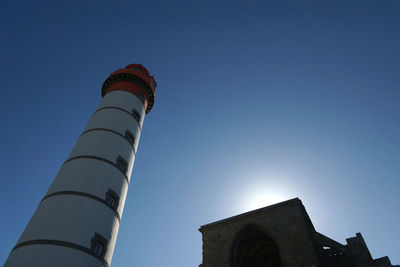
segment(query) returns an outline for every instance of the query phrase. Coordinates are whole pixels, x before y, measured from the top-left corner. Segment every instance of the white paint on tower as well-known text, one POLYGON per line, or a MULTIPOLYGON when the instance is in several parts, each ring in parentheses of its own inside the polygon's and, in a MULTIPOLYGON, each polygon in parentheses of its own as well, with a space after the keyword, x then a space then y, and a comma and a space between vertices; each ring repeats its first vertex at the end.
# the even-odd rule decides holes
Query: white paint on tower
POLYGON ((25 266, 57 267, 86 266, 109 266, 111 262, 135 157, 145 113, 149 111, 153 105, 155 84, 153 77, 146 72, 142 70, 143 66, 135 64, 112 73, 103 86, 103 98, 50 187, 5 263, 4 267, 25 266))

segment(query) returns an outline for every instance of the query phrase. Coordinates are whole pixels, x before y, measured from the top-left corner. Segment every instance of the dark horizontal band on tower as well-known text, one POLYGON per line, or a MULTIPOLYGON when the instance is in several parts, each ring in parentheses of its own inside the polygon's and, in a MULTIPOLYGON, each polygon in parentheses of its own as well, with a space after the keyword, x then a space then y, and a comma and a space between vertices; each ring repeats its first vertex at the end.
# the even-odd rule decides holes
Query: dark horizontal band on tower
POLYGON ((125 136, 118 132, 117 131, 105 128, 94 128, 83 132, 80 136, 82 136, 86 134, 87 133, 94 131, 105 131, 113 133, 121 137, 125 140, 132 146, 134 154, 136 155, 136 150, 135 152, 134 144, 130 143, 128 139, 125 136))
POLYGON ((102 161, 111 165, 120 171, 124 176, 124 177, 128 184, 129 184, 129 180, 127 174, 122 171, 118 168, 117 164, 107 159, 95 156, 84 155, 82 156, 78 156, 70 158, 65 161, 63 165, 64 165, 69 162, 74 160, 81 159, 93 159, 97 160, 102 161))
POLYGON ((106 106, 108 107, 103 107, 96 110, 95 110, 94 114, 99 111, 101 110, 108 109, 112 109, 119 110, 128 114, 135 119, 135 120, 138 124, 139 129, 141 130, 141 126, 140 121, 138 121, 136 117, 132 114, 133 113, 122 108, 114 106, 106 106))
POLYGON ((22 242, 16 245, 12 250, 12 252, 19 248, 27 246, 36 245, 50 245, 66 247, 81 251, 90 255, 102 262, 103 266, 108 267, 109 267, 109 265, 107 261, 103 258, 94 253, 93 251, 88 248, 85 247, 77 244, 65 241, 57 240, 39 239, 37 240, 33 240, 22 242))
POLYGON ((72 195, 79 196, 92 199, 101 203, 106 206, 113 211, 119 222, 121 221, 121 218, 117 210, 113 208, 103 199, 97 196, 90 194, 82 192, 76 191, 59 191, 47 195, 40 201, 42 202, 45 200, 54 196, 65 195, 72 195))

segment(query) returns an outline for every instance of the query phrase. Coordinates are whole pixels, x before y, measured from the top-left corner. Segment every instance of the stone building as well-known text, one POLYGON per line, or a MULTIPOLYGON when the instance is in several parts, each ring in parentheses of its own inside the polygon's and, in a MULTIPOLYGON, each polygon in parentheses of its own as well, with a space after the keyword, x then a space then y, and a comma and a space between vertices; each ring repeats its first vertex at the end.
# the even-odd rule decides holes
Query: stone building
POLYGON ((346 239, 347 244, 343 245, 316 231, 301 201, 297 198, 290 200, 201 226, 199 230, 202 234, 203 244, 203 262, 199 267, 394 267, 388 257, 373 259, 361 234, 357 233, 355 237, 346 239))

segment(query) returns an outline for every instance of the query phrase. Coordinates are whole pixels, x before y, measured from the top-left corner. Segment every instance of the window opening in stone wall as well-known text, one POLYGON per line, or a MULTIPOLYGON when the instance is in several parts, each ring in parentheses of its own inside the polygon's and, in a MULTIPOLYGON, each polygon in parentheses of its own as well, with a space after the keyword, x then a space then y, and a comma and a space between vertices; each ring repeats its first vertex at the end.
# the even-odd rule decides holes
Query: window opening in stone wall
POLYGON ((127 163, 120 155, 117 159, 117 165, 118 169, 119 169, 124 173, 126 173, 127 167, 127 163))
POLYGON ((257 227, 251 225, 244 228, 239 232, 232 245, 231 256, 231 267, 248 267, 250 266, 255 267, 281 267, 281 262, 279 253, 279 249, 276 243, 262 230, 257 227))
POLYGON ((133 134, 128 130, 126 130, 125 133, 125 137, 131 145, 134 145, 135 141, 135 138, 133 134))
POLYGON ((106 253, 108 243, 106 239, 97 233, 96 232, 94 236, 91 240, 91 245, 90 249, 98 256, 102 258, 104 258, 104 257, 106 253))
POLYGON ((118 208, 119 201, 119 197, 118 196, 113 190, 109 189, 108 190, 106 193, 106 201, 109 206, 115 210, 118 208))

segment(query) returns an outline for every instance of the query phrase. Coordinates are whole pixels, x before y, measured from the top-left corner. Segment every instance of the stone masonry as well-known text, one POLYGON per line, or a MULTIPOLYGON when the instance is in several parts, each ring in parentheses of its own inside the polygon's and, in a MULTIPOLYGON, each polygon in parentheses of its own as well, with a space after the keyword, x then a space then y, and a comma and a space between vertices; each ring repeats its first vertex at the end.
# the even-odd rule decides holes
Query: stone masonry
POLYGON ((202 234, 203 244, 203 262, 199 267, 323 267, 393 267, 388 257, 373 259, 360 233, 354 237, 347 239, 347 244, 343 245, 317 232, 314 227, 301 201, 297 198, 252 211, 202 226, 199 230, 202 234))

